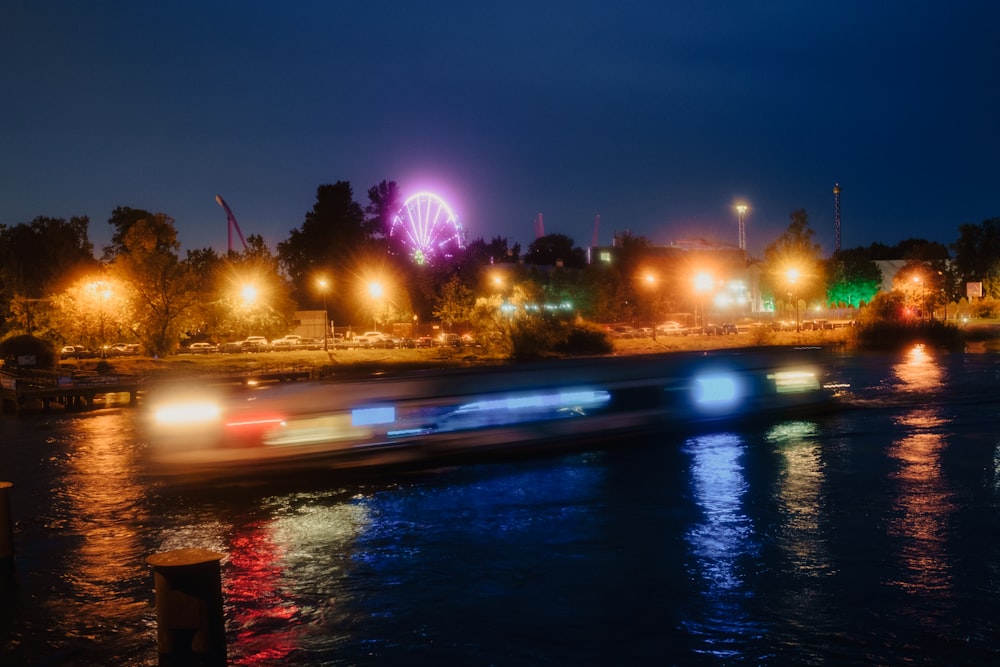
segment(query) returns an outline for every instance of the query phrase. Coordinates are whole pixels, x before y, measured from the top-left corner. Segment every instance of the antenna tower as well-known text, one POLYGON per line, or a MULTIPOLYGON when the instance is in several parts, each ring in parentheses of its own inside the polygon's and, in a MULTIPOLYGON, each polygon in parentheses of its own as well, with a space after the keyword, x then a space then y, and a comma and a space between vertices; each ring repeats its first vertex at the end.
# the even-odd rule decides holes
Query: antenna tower
POLYGON ((541 212, 539 212, 535 220, 535 229, 536 239, 545 236, 544 227, 543 216, 541 212))
POLYGON ((839 183, 835 183, 833 190, 834 197, 835 217, 835 247, 837 253, 841 250, 841 217, 840 196, 841 190, 839 183))

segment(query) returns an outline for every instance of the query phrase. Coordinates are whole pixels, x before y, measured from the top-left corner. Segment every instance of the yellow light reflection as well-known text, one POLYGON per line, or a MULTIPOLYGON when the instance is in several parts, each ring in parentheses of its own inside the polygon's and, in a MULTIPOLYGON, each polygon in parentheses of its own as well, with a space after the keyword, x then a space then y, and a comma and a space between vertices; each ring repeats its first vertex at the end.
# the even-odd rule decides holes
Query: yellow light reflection
MULTIPOLYGON (((813 578, 827 576, 833 568, 821 524, 824 501, 823 491, 825 478, 825 468, 822 458, 822 451, 817 440, 818 428, 814 422, 795 421, 779 424, 772 428, 766 436, 783 458, 783 465, 778 482, 778 499, 782 507, 781 516, 786 517, 777 542, 783 548, 796 576, 813 578)), ((799 589, 801 594, 819 593, 806 588, 799 589)))
POLYGON ((84 628, 125 626, 132 622, 134 615, 143 613, 142 604, 121 602, 108 594, 126 582, 145 580, 149 573, 143 561, 146 555, 137 528, 149 523, 144 504, 145 490, 139 480, 139 453, 131 420, 123 419, 117 410, 87 415, 74 420, 74 441, 69 444, 69 465, 63 474, 58 476, 60 487, 54 492, 72 508, 67 514, 72 518, 55 528, 62 539, 73 539, 77 545, 65 563, 66 572, 60 575, 70 583, 75 594, 73 599, 60 598, 51 601, 59 607, 58 615, 66 614, 67 606, 79 602, 78 623, 84 628))
MULTIPOLYGON (((934 403, 919 406, 899 417, 896 422, 901 432, 887 453, 898 467, 892 478, 894 485, 893 513, 888 528, 898 547, 896 557, 907 575, 894 583, 907 593, 925 598, 937 605, 947 604, 952 595, 954 565, 949 550, 948 531, 952 516, 957 510, 954 492, 948 487, 941 469, 941 455, 947 444, 942 428, 948 422, 934 403)), ((907 351, 903 360, 892 369, 904 391, 921 393, 939 389, 942 382, 943 370, 933 350, 922 345, 917 345, 907 351)))
POLYGON ((942 370, 933 350, 922 344, 916 344, 906 352, 903 361, 893 366, 893 372, 902 384, 901 388, 905 391, 920 391, 941 388, 942 370))

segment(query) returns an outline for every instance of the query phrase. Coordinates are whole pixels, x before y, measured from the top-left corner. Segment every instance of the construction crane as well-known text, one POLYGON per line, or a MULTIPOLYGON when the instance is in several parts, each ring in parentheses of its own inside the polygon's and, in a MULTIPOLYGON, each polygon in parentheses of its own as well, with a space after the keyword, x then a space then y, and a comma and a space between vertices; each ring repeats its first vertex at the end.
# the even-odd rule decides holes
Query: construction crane
POLYGON ((224 200, 218 195, 215 196, 216 201, 224 210, 227 216, 228 234, 228 251, 233 253, 233 240, 232 235, 234 227, 245 252, 249 252, 249 249, 239 225, 234 215, 224 200))

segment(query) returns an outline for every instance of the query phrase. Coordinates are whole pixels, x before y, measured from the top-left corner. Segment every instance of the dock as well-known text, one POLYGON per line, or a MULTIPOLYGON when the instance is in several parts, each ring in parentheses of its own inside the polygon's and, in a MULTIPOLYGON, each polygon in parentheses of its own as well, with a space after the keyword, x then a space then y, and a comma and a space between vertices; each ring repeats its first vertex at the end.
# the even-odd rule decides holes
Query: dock
POLYGON ((33 369, 0 370, 0 401, 2 405, 2 412, 18 414, 26 410, 40 409, 47 411, 56 406, 72 410, 83 410, 107 403, 111 395, 128 394, 128 404, 135 404, 142 380, 139 376, 75 371, 46 371, 33 369))

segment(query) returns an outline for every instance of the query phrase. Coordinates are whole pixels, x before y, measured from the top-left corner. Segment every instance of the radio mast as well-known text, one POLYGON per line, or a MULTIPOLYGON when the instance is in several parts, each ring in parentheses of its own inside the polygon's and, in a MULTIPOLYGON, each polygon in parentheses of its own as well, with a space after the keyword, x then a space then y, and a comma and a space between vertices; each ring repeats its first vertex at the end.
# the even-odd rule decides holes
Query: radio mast
POLYGON ((841 250, 841 217, 840 196, 841 190, 839 183, 835 183, 833 190, 834 197, 835 217, 835 251, 838 252, 841 250))

